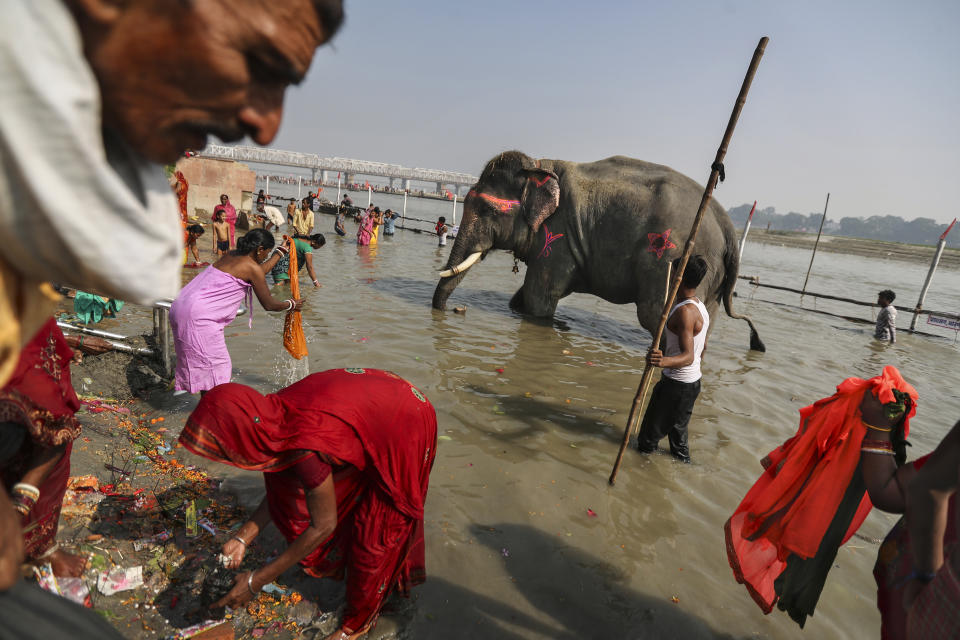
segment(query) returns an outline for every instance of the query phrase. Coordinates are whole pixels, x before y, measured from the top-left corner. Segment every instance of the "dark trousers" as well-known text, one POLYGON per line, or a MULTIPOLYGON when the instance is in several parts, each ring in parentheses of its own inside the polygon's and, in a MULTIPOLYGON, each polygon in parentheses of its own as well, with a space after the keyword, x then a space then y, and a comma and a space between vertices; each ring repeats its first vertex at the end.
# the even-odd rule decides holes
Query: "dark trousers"
POLYGON ((653 389, 648 407, 643 417, 638 440, 638 450, 648 453, 656 450, 658 443, 664 436, 668 437, 671 454, 684 461, 690 461, 688 445, 688 426, 695 402, 699 394, 701 386, 700 380, 690 383, 680 382, 663 376, 653 389))

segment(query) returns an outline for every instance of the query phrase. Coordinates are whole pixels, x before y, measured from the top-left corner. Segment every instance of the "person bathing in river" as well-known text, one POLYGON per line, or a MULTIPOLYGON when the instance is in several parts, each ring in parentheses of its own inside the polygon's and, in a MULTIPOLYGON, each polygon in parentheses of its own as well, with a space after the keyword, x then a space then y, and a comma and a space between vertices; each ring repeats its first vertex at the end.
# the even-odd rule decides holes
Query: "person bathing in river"
POLYGON ((339 236, 343 237, 346 235, 345 224, 345 209, 341 207, 338 211, 335 222, 334 230, 339 236))
POLYGON ((286 252, 286 247, 278 247, 271 253, 275 243, 272 234, 262 229, 254 229, 239 239, 237 249, 229 253, 204 270, 183 288, 171 307, 170 319, 177 359, 175 374, 175 390, 204 393, 218 384, 229 382, 232 370, 232 363, 225 343, 224 328, 233 321, 240 305, 246 297, 248 313, 253 314, 252 297, 255 293, 262 306, 269 311, 288 311, 301 308, 303 301, 290 299, 282 301, 272 298, 264 276, 286 252))
POLYGON ((212 249, 214 256, 218 258, 227 254, 230 249, 230 244, 229 227, 223 218, 223 211, 213 213, 212 234, 213 245, 212 249))
POLYGON ((892 304, 897 295, 890 289, 879 292, 877 303, 881 308, 877 316, 875 330, 875 339, 892 343, 896 343, 896 320, 897 310, 892 304))
MULTIPOLYGON (((294 236, 294 244, 297 254, 298 271, 302 270, 305 266, 315 288, 321 287, 314 269, 312 252, 326 245, 324 234, 318 233, 307 236, 294 236)), ((289 255, 283 255, 270 272, 275 284, 289 282, 289 255)))
POLYGON ((195 259, 195 264, 200 263, 200 259, 197 244, 197 239, 205 233, 204 229, 202 225, 198 224, 191 224, 186 229, 187 233, 186 242, 187 251, 191 251, 195 259))
POLYGON ((310 577, 346 578, 346 607, 340 628, 326 640, 347 640, 362 637, 375 622, 386 599, 393 591, 408 597, 410 588, 425 581, 424 504, 436 451, 437 427, 435 411, 421 390, 391 372, 370 369, 348 368, 312 374, 285 389, 265 396, 242 384, 224 384, 207 393, 190 416, 178 441, 188 450, 211 460, 244 469, 263 472, 266 495, 250 519, 221 547, 228 568, 239 569, 250 546, 271 520, 289 543, 285 550, 265 565, 237 574, 234 588, 214 606, 242 607, 297 562, 310 577))
POLYGON ((371 205, 363 214, 359 221, 359 226, 357 234, 357 243, 361 246, 366 246, 372 244, 371 240, 372 240, 374 228, 374 220, 373 209, 371 205))
POLYGON ((371 216, 372 220, 370 242, 368 243, 372 246, 377 246, 379 231, 383 221, 383 215, 378 207, 374 207, 371 216))
POLYGON ((73 415, 82 406, 71 384, 70 365, 76 355, 67 343, 54 318, 50 318, 23 348, 17 365, 7 385, 0 390, 0 429, 25 427, 27 435, 14 457, 0 469, 0 475, 18 513, 27 560, 36 565, 51 563, 55 575, 62 577, 79 577, 85 568, 86 558, 63 551, 56 541, 60 513, 70 474, 70 460, 73 441, 81 434, 81 425, 73 415))
POLYGON ((388 208, 383 215, 383 234, 386 236, 393 236, 395 233, 395 221, 400 215, 388 208))
MULTIPOLYGON (((666 354, 652 347, 647 356, 647 364, 663 368, 662 376, 654 388, 642 422, 638 439, 638 449, 643 453, 650 453, 656 450, 659 442, 664 436, 668 438, 671 454, 680 460, 689 463, 688 428, 694 405, 701 389, 701 361, 706 345, 710 319, 705 306, 696 295, 696 290, 709 268, 703 256, 695 255, 689 259, 683 274, 677 300, 669 315, 666 327, 666 354)), ((676 258, 671 265, 674 270, 679 269, 681 258, 676 258)))
POLYGON ((435 231, 438 237, 438 247, 446 246, 447 236, 449 232, 449 228, 446 224, 446 220, 444 216, 440 216, 435 227, 435 231))
POLYGON ((904 513, 906 492, 917 471, 917 464, 905 464, 909 420, 916 414, 917 391, 903 379, 896 367, 886 366, 881 374, 868 380, 850 377, 837 386, 837 393, 800 410, 800 424, 796 434, 762 460, 765 471, 749 491, 725 526, 727 556, 737 582, 741 582, 766 614, 776 605, 802 627, 814 610, 838 550, 857 530, 873 505, 888 513, 904 513))

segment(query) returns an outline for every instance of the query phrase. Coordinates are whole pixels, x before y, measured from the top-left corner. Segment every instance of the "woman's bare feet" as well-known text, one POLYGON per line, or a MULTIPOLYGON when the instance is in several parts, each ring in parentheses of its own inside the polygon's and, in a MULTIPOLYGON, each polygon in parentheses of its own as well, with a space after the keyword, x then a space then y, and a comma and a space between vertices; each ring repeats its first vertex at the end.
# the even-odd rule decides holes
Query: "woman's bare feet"
POLYGON ((86 567, 88 560, 86 556, 75 555, 60 549, 40 560, 36 560, 35 563, 40 564, 49 562, 56 577, 81 577, 86 567))

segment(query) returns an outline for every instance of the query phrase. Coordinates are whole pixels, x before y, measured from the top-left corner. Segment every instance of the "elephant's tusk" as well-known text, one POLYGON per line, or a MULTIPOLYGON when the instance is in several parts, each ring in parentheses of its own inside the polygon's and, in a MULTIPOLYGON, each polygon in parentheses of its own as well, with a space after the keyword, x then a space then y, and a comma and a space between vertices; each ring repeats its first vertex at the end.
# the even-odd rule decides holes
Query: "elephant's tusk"
POLYGON ((445 278, 451 277, 465 271, 478 261, 483 253, 478 251, 472 254, 459 264, 451 269, 447 269, 440 272, 440 277, 445 278))

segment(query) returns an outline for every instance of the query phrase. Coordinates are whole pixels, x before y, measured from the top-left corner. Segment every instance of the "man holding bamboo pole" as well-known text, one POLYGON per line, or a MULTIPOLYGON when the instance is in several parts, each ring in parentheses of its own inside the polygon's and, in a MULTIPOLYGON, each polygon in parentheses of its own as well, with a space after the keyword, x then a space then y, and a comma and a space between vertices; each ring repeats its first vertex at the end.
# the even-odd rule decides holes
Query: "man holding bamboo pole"
MULTIPOLYGON (((655 386, 641 425, 637 448, 643 453, 651 453, 657 450, 659 441, 666 436, 673 456, 686 463, 691 463, 688 444, 688 426, 695 402, 700 392, 702 374, 700 366, 702 355, 705 350, 710 319, 706 307, 696 295, 696 289, 708 271, 708 264, 702 256, 696 255, 690 258, 684 271, 675 304, 671 310, 666 326, 666 353, 651 347, 646 359, 649 366, 664 368, 662 377, 655 386)), ((679 270, 681 259, 677 258, 672 263, 671 270, 679 270)))

